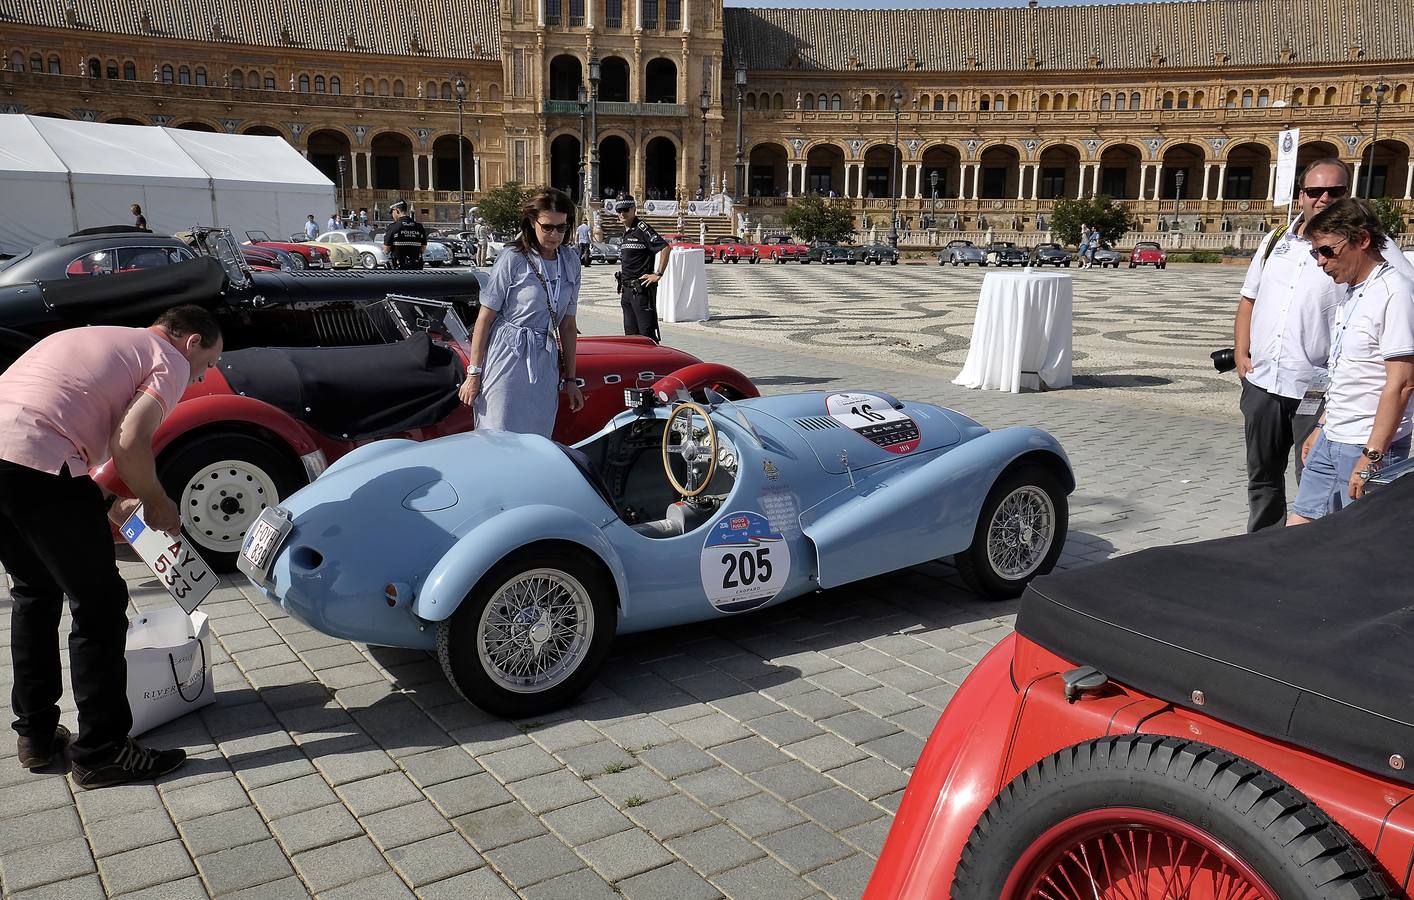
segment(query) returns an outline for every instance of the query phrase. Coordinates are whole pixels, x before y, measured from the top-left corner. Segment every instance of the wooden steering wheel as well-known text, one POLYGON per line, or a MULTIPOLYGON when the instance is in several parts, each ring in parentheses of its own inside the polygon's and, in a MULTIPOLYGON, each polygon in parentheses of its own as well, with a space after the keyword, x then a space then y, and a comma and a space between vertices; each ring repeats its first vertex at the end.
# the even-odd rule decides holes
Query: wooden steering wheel
POLYGON ((695 497, 703 493, 712 479, 717 463, 718 441, 716 430, 706 409, 694 402, 684 402, 676 406, 665 423, 662 441, 662 460, 665 473, 672 487, 685 498, 695 497), (674 453, 685 462, 687 484, 677 481, 670 461, 674 453), (705 476, 697 483, 695 465, 705 457, 708 465, 705 476), (705 429, 705 445, 697 434, 705 429), (704 428, 697 428, 695 421, 700 418, 704 428))

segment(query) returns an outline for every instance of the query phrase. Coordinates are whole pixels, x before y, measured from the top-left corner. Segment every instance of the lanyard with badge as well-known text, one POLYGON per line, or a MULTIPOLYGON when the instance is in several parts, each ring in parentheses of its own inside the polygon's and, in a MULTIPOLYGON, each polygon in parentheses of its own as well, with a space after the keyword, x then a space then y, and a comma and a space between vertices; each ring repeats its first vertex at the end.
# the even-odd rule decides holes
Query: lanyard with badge
MULTIPOLYGON (((531 270, 544 289, 550 324, 546 345, 546 352, 556 350, 560 374, 559 389, 563 389, 566 382, 563 356, 558 331, 559 320, 555 317, 562 282, 563 264, 557 252, 556 261, 557 273, 553 282, 549 281, 527 252, 521 250, 522 254, 531 270), (550 284, 555 284, 552 292, 550 284)), ((548 260, 543 262, 548 272, 548 260)))
POLYGON ((1383 263, 1363 282, 1358 291, 1342 308, 1344 314, 1336 324, 1330 353, 1328 370, 1317 370, 1297 410, 1297 415, 1310 415, 1315 414, 1329 387, 1342 355, 1345 334, 1357 311, 1370 285, 1379 279, 1389 267, 1389 263, 1383 263))

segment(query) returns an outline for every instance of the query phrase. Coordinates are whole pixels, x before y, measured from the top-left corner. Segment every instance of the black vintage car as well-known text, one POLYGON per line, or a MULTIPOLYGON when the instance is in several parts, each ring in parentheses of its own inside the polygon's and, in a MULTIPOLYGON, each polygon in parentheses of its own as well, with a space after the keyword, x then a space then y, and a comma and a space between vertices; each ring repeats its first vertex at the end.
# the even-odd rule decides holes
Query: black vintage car
POLYGON ((985 260, 993 265, 1010 267, 1019 265, 1026 266, 1029 262, 1029 255, 1025 249, 1017 246, 1014 242, 997 241, 990 244, 985 252, 985 260))
POLYGON ((899 261, 899 255, 896 249, 886 244, 876 243, 863 246, 861 252, 861 261, 866 264, 882 265, 886 262, 891 265, 897 265, 899 261))
POLYGON ((241 262, 235 242, 217 238, 211 244, 212 256, 191 256, 153 268, 139 268, 106 277, 64 277, 0 285, 0 371, 38 340, 56 331, 87 324, 146 326, 170 306, 191 302, 214 310, 222 323, 226 348, 366 345, 385 343, 362 306, 391 294, 452 301, 464 321, 474 321, 480 294, 480 281, 472 272, 394 271, 342 271, 250 272, 241 262))
POLYGON ((804 261, 817 261, 827 265, 841 263, 853 265, 857 262, 861 254, 860 248, 826 241, 818 241, 811 244, 804 261))
POLYGON ((1041 243, 1035 248, 1034 257, 1034 264, 1038 266, 1049 264, 1058 267, 1063 265, 1067 267, 1071 266, 1075 255, 1058 243, 1041 243))

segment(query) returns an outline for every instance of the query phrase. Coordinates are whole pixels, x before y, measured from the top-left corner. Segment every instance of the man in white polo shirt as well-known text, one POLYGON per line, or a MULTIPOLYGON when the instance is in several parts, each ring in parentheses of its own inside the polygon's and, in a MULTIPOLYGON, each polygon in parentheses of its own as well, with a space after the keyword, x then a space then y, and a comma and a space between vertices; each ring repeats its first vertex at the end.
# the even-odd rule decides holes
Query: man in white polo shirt
POLYGON ((1312 244, 1311 255, 1343 293, 1331 330, 1329 358, 1330 386, 1321 423, 1302 448, 1306 469, 1287 524, 1302 524, 1338 510, 1363 494, 1365 481, 1386 464, 1408 456, 1413 426, 1410 407, 1414 405, 1414 283, 1384 257, 1386 238, 1378 214, 1366 200, 1344 199, 1336 202, 1311 219, 1306 230, 1312 244))

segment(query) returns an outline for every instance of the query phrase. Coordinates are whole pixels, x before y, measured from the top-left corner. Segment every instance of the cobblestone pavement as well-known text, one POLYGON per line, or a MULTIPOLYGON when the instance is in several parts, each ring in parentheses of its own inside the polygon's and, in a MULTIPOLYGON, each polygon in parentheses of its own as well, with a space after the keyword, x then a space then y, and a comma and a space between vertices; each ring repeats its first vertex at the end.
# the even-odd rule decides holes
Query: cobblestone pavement
MULTIPOLYGON (((622 640, 600 679, 576 706, 532 721, 495 720, 458 699, 428 655, 357 646, 312 632, 232 581, 209 599, 218 703, 148 735, 151 744, 187 747, 191 762, 159 783, 75 793, 58 769, 35 775, 18 767, 9 738, 0 739, 0 866, 6 897, 353 897, 706 898, 859 897, 913 765, 937 717, 973 664, 1012 628, 1015 604, 983 602, 963 588, 950 563, 938 562, 794 601, 776 610, 622 640)), ((1014 395, 958 389, 942 363, 878 366, 828 345, 823 327, 792 331, 787 341, 748 340, 741 327, 665 325, 666 340, 699 355, 739 366, 768 391, 870 386, 955 406, 993 427, 1036 423, 1057 435, 1070 452, 1078 480, 1062 566, 1078 566, 1148 546, 1236 533, 1245 521, 1239 419, 1184 414, 1113 390, 1080 390, 1014 395)), ((939 277, 910 267, 865 272, 759 266, 709 275, 724 297, 746 275, 768 275, 775 287, 839 306, 858 297, 834 282, 939 277)), ((141 610, 170 603, 138 562, 122 564, 141 610)), ((1162 274, 1220 294, 1228 291, 1227 269, 1172 270, 1162 274)), ((580 316, 585 333, 612 333, 618 314, 590 298, 580 316)), ((1226 328, 1225 306, 1193 329, 1215 338, 1226 328)), ((890 321, 877 292, 870 327, 906 331, 890 321)), ((606 272, 594 270, 590 293, 605 294, 606 272)), ((1098 331, 1134 330, 1129 324, 1097 322, 1098 331)), ((1182 371, 1158 375, 1182 383, 1182 371)))

